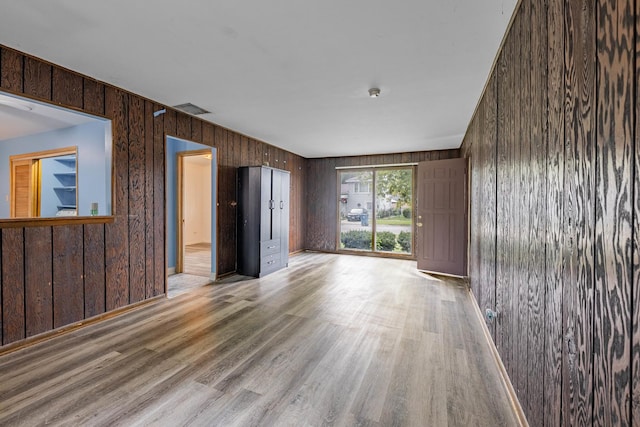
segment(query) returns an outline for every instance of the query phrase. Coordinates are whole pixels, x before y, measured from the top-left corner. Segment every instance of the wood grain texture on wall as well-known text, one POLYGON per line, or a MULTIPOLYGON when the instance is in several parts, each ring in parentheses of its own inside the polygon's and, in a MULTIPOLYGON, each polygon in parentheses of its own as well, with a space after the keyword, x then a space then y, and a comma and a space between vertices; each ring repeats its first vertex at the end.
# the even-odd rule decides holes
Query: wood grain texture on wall
POLYGON ((529 2, 531 27, 530 36, 530 54, 529 63, 524 65, 531 70, 529 84, 530 119, 529 123, 530 153, 528 186, 530 214, 528 248, 529 267, 525 277, 526 294, 523 300, 528 302, 528 306, 522 308, 528 311, 526 353, 526 366, 522 369, 527 380, 528 403, 526 409, 531 425, 543 425, 544 414, 539 409, 543 407, 545 391, 543 382, 539 380, 544 364, 544 339, 545 307, 543 303, 545 294, 544 284, 546 247, 545 243, 546 219, 545 215, 546 203, 546 183, 547 127, 544 118, 547 108, 546 90, 538 90, 546 86, 547 48, 546 28, 547 22, 546 8, 542 2, 529 2))
POLYGON ((53 327, 55 328, 70 324, 84 319, 85 301, 83 274, 84 270, 83 263, 83 228, 71 226, 52 227, 52 242, 53 260, 52 264, 53 274, 52 286, 53 296, 53 327))
POLYGON ((510 237, 512 224, 511 203, 505 194, 510 194, 510 184, 512 179, 510 174, 511 162, 511 145, 507 142, 515 140, 510 133, 513 113, 508 98, 513 91, 513 77, 510 71, 513 67, 511 55, 513 50, 511 43, 507 40, 499 57, 497 65, 498 92, 496 101, 498 106, 497 153, 497 180, 496 221, 497 225, 496 244, 496 303, 495 310, 500 314, 495 320, 495 343, 499 351, 506 369, 510 368, 510 342, 511 338, 505 320, 511 317, 509 304, 511 276, 512 262, 509 257, 513 253, 510 237))
POLYGON ((306 159, 306 176, 314 178, 307 180, 305 188, 305 202, 306 212, 297 212, 298 219, 305 222, 305 243, 299 242, 305 249, 332 252, 337 250, 338 203, 336 167, 349 167, 370 166, 407 163, 414 163, 427 160, 433 160, 457 158, 461 155, 458 149, 453 150, 425 151, 406 153, 399 153, 357 156, 306 159))
POLYGON ((6 345, 165 293, 165 139, 168 134, 217 148, 218 176, 217 275, 235 272, 236 183, 235 171, 238 166, 268 164, 291 172, 291 219, 290 248, 292 252, 304 249, 304 225, 306 209, 304 202, 306 166, 304 158, 213 124, 6 47, 0 46, 0 89, 109 118, 112 122, 113 146, 113 223, 87 224, 0 229, 0 345, 6 345), (167 113, 154 117, 153 112, 167 108, 167 113))
POLYGON ((470 157, 472 186, 470 263, 470 285, 482 310, 492 308, 499 312, 497 319, 488 326, 530 425, 640 425, 640 354, 639 310, 638 199, 638 81, 638 1, 626 0, 615 2, 600 0, 523 0, 519 5, 486 88, 468 128, 461 152, 470 157), (495 168, 497 198, 486 197, 487 193, 475 194, 488 183, 486 171, 495 168), (478 125, 491 107, 498 113, 493 127, 478 125), (488 231, 478 216, 495 217, 495 228, 488 231), (480 240, 496 241, 496 253, 485 250, 480 240), (495 268, 495 281, 482 265, 495 268), (495 294, 494 304, 484 296, 495 294))
POLYGON ((2 332, 3 343, 7 343, 17 341, 26 337, 25 316, 24 240, 24 229, 3 229, 1 234, 2 240, 2 250, 1 254, 2 258, 2 272, 1 276, 2 282, 2 294, 3 334, 2 332))
POLYGON ((619 0, 615 2, 600 0, 596 2, 598 22, 597 31, 597 64, 598 88, 595 106, 598 123, 596 136, 595 211, 595 268, 593 352, 594 390, 594 423, 630 424, 630 396, 631 300, 633 255, 632 236, 633 231, 632 216, 634 189, 633 180, 634 126, 633 107, 637 93, 638 80, 634 75, 636 50, 634 43, 635 17, 633 0, 619 0))
MULTIPOLYGON (((635 132, 634 169, 634 174, 636 178, 634 182, 634 191, 636 195, 633 200, 633 219, 634 239, 632 243, 634 250, 633 254, 634 258, 632 285, 633 292, 632 297, 632 351, 631 370, 630 374, 632 379, 631 386, 631 420, 637 424, 640 420, 640 370, 640 255, 637 250, 640 246, 640 203, 640 198, 638 195, 639 188, 635 186, 640 176, 640 131, 640 96, 636 96, 634 109, 635 115, 634 128, 635 132)), ((635 36, 636 43, 635 52, 640 52, 640 19, 636 19, 635 36)), ((635 54, 635 72, 636 80, 640 75, 640 55, 635 54)), ((636 17, 640 10, 640 5, 636 0, 636 17)), ((636 95, 638 90, 636 86, 636 95)))
POLYGON ((591 354, 593 310, 593 263, 594 221, 593 203, 594 197, 594 159, 593 146, 595 83, 595 18, 592 1, 584 0, 568 2, 565 7, 565 51, 564 83, 565 87, 565 160, 564 239, 563 312, 563 351, 564 355, 562 372, 564 421, 576 425, 584 425, 590 421, 592 409, 592 374, 591 354))
POLYGON ((544 294, 545 321, 544 330, 544 365, 542 375, 542 382, 545 390, 542 410, 544 426, 557 426, 561 424, 562 406, 562 391, 560 385, 562 381, 562 362, 563 358, 562 345, 563 338, 562 309, 563 284, 562 279, 564 237, 563 231, 564 205, 564 116, 563 112, 564 98, 564 0, 549 0, 547 11, 547 29, 540 32, 547 37, 547 81, 541 83, 540 91, 547 93, 547 114, 542 117, 547 126, 546 174, 546 208, 544 212, 546 218, 544 294))

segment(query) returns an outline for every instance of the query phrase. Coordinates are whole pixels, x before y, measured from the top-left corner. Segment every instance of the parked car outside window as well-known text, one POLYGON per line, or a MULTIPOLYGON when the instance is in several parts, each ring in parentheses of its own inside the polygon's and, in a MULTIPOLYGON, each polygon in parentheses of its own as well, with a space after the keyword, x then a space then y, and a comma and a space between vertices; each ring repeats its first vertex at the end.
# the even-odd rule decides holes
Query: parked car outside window
POLYGON ((354 208, 350 210, 350 211, 347 215, 347 220, 350 221, 361 221, 362 215, 368 215, 367 209, 361 208, 354 208))

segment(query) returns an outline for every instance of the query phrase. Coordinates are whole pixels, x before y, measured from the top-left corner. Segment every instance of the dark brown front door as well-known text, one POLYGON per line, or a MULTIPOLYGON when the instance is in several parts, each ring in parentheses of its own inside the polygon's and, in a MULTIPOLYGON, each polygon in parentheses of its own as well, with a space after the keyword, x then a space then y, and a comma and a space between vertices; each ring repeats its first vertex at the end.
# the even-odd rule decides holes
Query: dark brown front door
POLYGON ((458 276, 463 276, 467 274, 466 249, 467 231, 466 208, 466 158, 421 162, 418 166, 418 176, 417 189, 418 193, 417 208, 418 212, 417 223, 417 260, 419 270, 458 276))

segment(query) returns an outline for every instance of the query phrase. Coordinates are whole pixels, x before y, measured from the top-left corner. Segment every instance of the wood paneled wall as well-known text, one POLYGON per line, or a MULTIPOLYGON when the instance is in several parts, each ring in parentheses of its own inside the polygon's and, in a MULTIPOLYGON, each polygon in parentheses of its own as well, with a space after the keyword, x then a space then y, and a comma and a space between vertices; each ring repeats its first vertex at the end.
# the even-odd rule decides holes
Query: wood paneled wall
POLYGON ((487 308, 498 310, 498 319, 487 324, 531 425, 640 425, 640 276, 639 269, 640 199, 638 127, 638 85, 640 10, 638 0, 546 0, 522 0, 479 105, 472 119, 461 150, 471 161, 472 178, 470 264, 471 287, 483 312, 487 308))
POLYGON ((303 192, 305 184, 305 160, 301 157, 159 104, 0 45, 0 88, 82 111, 106 116, 112 120, 114 151, 114 222, 105 224, 87 224, 0 229, 0 345, 6 345, 66 325, 163 294, 165 290, 165 211, 164 176, 165 136, 169 135, 216 147, 218 166, 218 275, 234 272, 236 263, 236 167, 244 165, 260 165, 268 162, 271 166, 292 171, 290 249, 295 252, 304 249, 303 223, 306 213, 303 192), (167 108, 166 114, 153 118, 153 111, 167 108))
POLYGON ((306 189, 306 201, 307 211, 306 220, 305 249, 331 252, 336 251, 338 213, 337 176, 336 167, 369 166, 421 162, 419 161, 446 159, 459 157, 459 150, 428 151, 375 155, 307 159, 307 175, 314 178, 309 180, 306 189))

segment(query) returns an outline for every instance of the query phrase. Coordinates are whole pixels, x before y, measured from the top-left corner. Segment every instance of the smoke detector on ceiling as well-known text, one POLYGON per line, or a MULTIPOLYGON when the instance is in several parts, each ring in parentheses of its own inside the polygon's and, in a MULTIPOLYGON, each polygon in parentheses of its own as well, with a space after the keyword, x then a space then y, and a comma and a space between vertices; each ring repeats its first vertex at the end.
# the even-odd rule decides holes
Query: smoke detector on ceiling
POLYGON ((380 89, 378 88, 370 88, 368 92, 370 97, 372 98, 376 98, 379 97, 380 93, 380 89))
POLYGON ((191 103, 183 103, 185 104, 176 105, 172 108, 174 108, 192 115, 198 115, 211 113, 208 111, 191 103))

